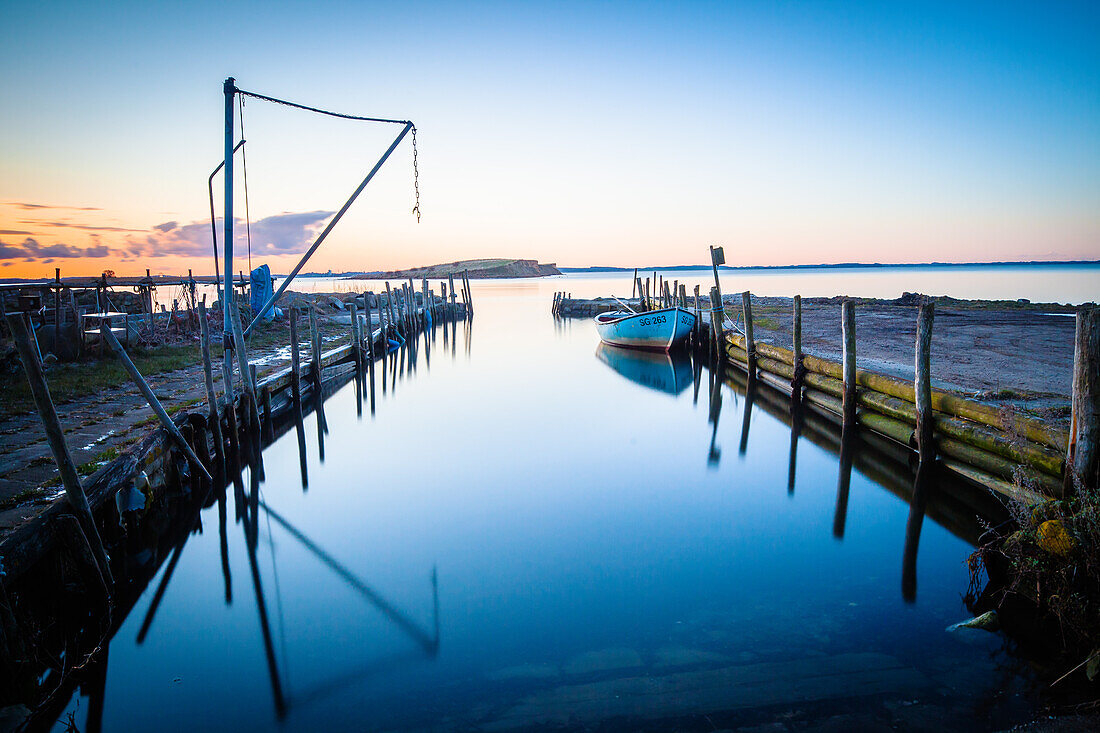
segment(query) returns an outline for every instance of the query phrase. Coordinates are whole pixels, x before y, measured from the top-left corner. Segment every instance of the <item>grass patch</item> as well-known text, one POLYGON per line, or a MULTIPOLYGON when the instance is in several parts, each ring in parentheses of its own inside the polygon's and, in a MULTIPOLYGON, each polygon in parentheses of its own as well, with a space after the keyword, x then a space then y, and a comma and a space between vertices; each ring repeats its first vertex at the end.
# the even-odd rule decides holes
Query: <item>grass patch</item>
POLYGON ((42 498, 45 494, 45 486, 41 487, 34 487, 26 489, 12 496, 0 501, 0 510, 6 510, 14 508, 22 504, 42 498))

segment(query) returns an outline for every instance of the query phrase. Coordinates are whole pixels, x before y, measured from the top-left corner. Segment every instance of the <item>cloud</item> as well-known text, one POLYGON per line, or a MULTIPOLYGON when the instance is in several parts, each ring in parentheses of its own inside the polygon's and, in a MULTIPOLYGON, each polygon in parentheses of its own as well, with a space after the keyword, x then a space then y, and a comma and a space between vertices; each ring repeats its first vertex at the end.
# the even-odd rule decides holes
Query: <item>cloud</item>
POLYGON ((103 211, 98 207, 87 207, 65 206, 50 205, 24 202, 0 202, 4 205, 11 206, 24 210, 33 210, 50 209, 63 210, 86 211, 103 211))
POLYGON ((69 228, 77 229, 87 231, 129 232, 141 232, 145 230, 129 228, 110 226, 99 226, 76 224, 68 222, 59 221, 22 220, 21 223, 48 227, 69 228))
POLYGON ((32 233, 28 231, 16 230, 12 230, 0 229, 0 235, 29 235, 32 233))
POLYGON ((20 259, 27 262, 36 261, 51 262, 55 259, 90 258, 102 258, 110 255, 110 249, 104 245, 98 245, 82 248, 62 243, 57 243, 44 245, 28 236, 22 243, 9 245, 0 240, 0 260, 7 260, 20 259))
MULTIPOLYGON (((324 223, 335 212, 329 211, 312 212, 286 213, 270 216, 251 223, 250 229, 252 254, 273 256, 301 253, 310 245, 324 223)), ((143 236, 128 236, 123 248, 129 256, 152 257, 172 256, 201 257, 212 256, 210 222, 201 221, 183 225, 170 221, 155 226, 143 236)), ((235 245, 241 252, 247 246, 246 227, 244 219, 235 219, 235 245)), ((220 241, 224 220, 218 219, 216 223, 220 241)))

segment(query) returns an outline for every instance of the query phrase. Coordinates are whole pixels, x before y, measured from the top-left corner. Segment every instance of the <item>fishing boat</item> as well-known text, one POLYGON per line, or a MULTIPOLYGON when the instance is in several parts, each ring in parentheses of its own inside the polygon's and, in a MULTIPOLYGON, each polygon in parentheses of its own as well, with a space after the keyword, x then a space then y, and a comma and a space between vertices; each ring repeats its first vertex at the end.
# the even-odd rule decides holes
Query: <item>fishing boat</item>
POLYGON ((694 326, 696 317, 692 311, 677 306, 658 310, 635 312, 631 309, 623 311, 613 311, 600 314, 595 317, 595 325, 602 341, 612 345, 636 348, 654 349, 667 351, 686 338, 694 326))

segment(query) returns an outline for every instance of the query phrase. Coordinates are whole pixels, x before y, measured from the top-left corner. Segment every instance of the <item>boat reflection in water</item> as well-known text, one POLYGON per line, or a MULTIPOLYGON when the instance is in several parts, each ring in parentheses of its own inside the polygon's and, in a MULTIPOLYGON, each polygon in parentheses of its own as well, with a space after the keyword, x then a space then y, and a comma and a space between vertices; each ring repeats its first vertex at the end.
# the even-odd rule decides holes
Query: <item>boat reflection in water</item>
POLYGON ((633 349, 611 345, 601 342, 596 351, 597 358, 618 373, 631 381, 653 390, 674 395, 678 395, 693 383, 693 373, 689 355, 684 351, 661 352, 633 349))

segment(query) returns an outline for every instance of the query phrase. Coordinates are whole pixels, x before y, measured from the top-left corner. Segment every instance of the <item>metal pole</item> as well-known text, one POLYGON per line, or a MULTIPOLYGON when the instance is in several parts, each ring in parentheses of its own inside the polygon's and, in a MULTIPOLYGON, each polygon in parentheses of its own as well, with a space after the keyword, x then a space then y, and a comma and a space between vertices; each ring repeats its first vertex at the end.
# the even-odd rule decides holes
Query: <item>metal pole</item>
MULTIPOLYGON (((270 309, 279 298, 312 255, 322 243, 334 227, 408 133, 414 127, 410 121, 404 127, 357 188, 333 218, 285 279, 278 289, 254 316, 253 320, 245 330, 243 334, 248 335, 256 324, 270 309)), ((231 103, 227 103, 227 115, 231 125, 231 103)), ((231 176, 231 171, 227 162, 227 181, 231 176)), ((227 141, 227 155, 230 148, 227 141)))
MULTIPOLYGON (((211 223, 211 227, 217 294, 220 301, 224 302, 224 298, 218 264, 218 257, 216 227, 216 218, 214 206, 213 189, 213 180, 216 175, 223 167, 225 163, 222 161, 217 165, 208 178, 208 187, 211 223)), ((233 149, 234 154, 246 142, 243 138, 233 149)))
MULTIPOLYGON (((223 84, 225 125, 224 132, 224 235, 223 239, 225 284, 222 306, 223 318, 224 372, 232 374, 232 320, 234 316, 234 309, 229 305, 235 296, 232 277, 234 271, 233 254, 234 246, 233 237, 234 129, 233 107, 236 90, 234 77, 228 77, 223 84)), ((231 405, 234 399, 232 380, 226 383, 227 400, 231 405)), ((248 376, 242 373, 242 380, 247 380, 248 376)))

